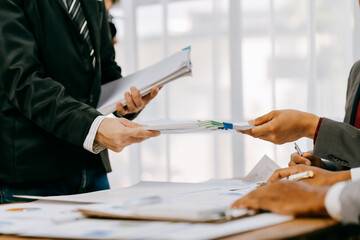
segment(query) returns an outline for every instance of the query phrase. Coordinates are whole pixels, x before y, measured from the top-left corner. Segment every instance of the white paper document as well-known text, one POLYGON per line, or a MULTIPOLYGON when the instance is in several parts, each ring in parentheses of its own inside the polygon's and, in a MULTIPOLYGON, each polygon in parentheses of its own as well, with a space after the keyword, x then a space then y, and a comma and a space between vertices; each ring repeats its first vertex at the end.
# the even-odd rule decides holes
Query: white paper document
POLYGON ((38 228, 42 225, 45 230, 47 226, 50 226, 56 224, 61 224, 67 222, 71 222, 83 218, 83 215, 77 211, 78 208, 85 207, 83 204, 58 203, 49 201, 34 201, 36 202, 1 205, 0 206, 0 234, 17 234, 25 232, 29 229, 38 228))
POLYGON ((235 123, 217 121, 211 120, 203 121, 197 120, 199 121, 189 121, 183 122, 168 120, 170 121, 161 121, 153 123, 148 124, 141 128, 148 130, 154 130, 159 131, 163 134, 175 134, 186 133, 201 132, 205 132, 223 130, 247 130, 253 128, 254 126, 248 124, 248 122, 233 122, 235 123))
POLYGON ((256 165, 248 174, 243 180, 247 182, 266 182, 272 175, 275 171, 276 170, 281 168, 279 165, 272 160, 266 155, 263 156, 263 157, 256 165))
POLYGON ((101 93, 97 109, 100 112, 104 115, 108 115, 116 110, 116 103, 121 102, 125 107, 126 103, 124 96, 125 92, 129 92, 131 87, 134 86, 139 90, 141 96, 145 96, 146 94, 150 93, 152 88, 156 86, 162 86, 181 77, 190 76, 192 72, 192 66, 190 56, 191 48, 189 47, 167 58, 162 61, 142 70, 122 78, 103 85, 101 88, 101 93))
POLYGON ((214 239, 239 233, 253 230, 289 221, 294 218, 290 216, 285 216, 269 213, 265 213, 254 216, 223 223, 211 224, 174 222, 146 221, 107 220, 103 219, 82 219, 70 222, 65 222, 61 224, 55 224, 51 222, 47 222, 34 219, 31 221, 11 220, 3 221, 9 226, 17 226, 20 230, 15 235, 30 237, 59 238, 64 239, 140 239, 173 240, 196 239, 214 239))

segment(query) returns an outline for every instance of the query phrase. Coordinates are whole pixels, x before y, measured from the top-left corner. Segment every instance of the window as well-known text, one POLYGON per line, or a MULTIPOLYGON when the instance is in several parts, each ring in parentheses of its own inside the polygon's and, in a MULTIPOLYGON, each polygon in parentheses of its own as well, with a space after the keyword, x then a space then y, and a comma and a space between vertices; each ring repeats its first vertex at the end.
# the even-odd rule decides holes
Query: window
MULTIPOLYGON (((122 4, 112 10, 118 30, 117 60, 125 75, 148 66, 187 46, 192 45, 193 77, 179 80, 165 87, 158 96, 142 113, 135 121, 142 122, 158 119, 191 120, 202 119, 233 120, 238 121, 251 119, 275 109, 292 108, 307 111, 341 121, 344 113, 346 83, 349 71, 353 63, 360 55, 354 43, 359 40, 359 8, 355 2, 350 1, 340 2, 336 0, 257 0, 122 0, 122 4)), ((250 170, 265 153, 274 159, 282 166, 286 166, 293 150, 293 143, 279 146, 246 136, 226 132, 220 133, 173 135, 165 135, 128 148, 119 154, 111 153, 113 172, 109 175, 112 187, 132 184, 140 180, 179 181, 201 181, 210 178, 226 178, 242 176, 250 170)), ((302 139, 298 141, 304 150, 313 148, 310 140, 302 139)))

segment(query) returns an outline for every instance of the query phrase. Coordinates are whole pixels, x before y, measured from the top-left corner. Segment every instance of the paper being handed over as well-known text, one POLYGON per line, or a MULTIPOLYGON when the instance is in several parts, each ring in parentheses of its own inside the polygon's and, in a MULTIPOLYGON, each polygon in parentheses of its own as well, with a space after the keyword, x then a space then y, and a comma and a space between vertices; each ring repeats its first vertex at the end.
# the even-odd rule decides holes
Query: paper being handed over
POLYGON ((202 132, 232 130, 247 130, 253 128, 254 126, 248 124, 248 122, 226 122, 210 120, 202 121, 199 120, 195 121, 189 121, 185 122, 168 120, 162 120, 154 122, 145 124, 142 128, 146 130, 152 130, 159 131, 163 134, 176 134, 187 133, 202 132))

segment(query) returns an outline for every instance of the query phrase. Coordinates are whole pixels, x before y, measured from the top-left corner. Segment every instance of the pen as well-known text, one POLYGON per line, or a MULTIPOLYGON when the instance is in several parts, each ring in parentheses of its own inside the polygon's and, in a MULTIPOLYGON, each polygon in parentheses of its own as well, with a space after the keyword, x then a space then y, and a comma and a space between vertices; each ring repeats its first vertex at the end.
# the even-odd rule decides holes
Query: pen
MULTIPOLYGON (((305 171, 307 172, 303 172, 291 175, 287 177, 280 179, 282 180, 297 181, 303 179, 311 178, 315 176, 314 175, 313 171, 305 171)), ((257 187, 260 187, 266 184, 266 182, 257 182, 257 187)))
POLYGON ((289 176, 281 179, 281 180, 285 180, 296 181, 303 179, 310 178, 314 177, 314 175, 313 171, 305 171, 307 172, 303 172, 292 175, 289 176))
POLYGON ((294 142, 295 148, 297 152, 301 157, 302 155, 303 154, 301 150, 297 144, 298 143, 294 142))

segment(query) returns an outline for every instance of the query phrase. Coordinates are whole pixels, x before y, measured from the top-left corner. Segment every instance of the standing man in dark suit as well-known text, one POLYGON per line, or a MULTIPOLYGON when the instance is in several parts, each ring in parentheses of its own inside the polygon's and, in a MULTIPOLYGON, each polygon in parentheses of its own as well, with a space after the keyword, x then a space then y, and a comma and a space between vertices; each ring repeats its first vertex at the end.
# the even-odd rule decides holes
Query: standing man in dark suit
MULTIPOLYGON (((125 119, 105 118, 96 109, 100 94, 100 85, 121 77, 121 68, 114 62, 115 55, 109 32, 105 8, 102 0, 0 0, 0 171, 0 203, 18 201, 12 196, 16 194, 37 195, 52 195, 71 194, 105 189, 109 188, 106 172, 111 171, 105 147, 118 152, 128 145, 159 135, 159 133, 139 129, 138 125, 125 119)), ((148 96, 141 98, 137 90, 133 87, 130 92, 126 93, 127 107, 118 104, 118 112, 129 118, 134 117, 157 93, 159 89, 155 88, 148 96)))

